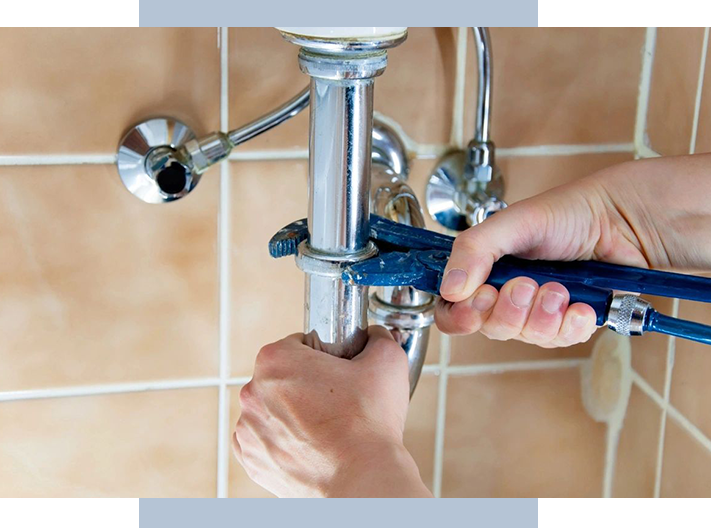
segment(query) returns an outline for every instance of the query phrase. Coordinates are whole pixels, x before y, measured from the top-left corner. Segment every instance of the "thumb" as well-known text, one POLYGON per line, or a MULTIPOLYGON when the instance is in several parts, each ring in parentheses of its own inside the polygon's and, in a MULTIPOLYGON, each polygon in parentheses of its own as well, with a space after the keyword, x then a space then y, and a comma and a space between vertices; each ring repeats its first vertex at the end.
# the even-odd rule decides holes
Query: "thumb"
POLYGON ((440 294, 446 301, 458 302, 468 298, 486 281, 494 263, 503 256, 509 254, 523 254, 537 245, 543 240, 546 224, 545 213, 539 208, 528 206, 524 201, 513 205, 493 215, 480 224, 472 227, 458 235, 454 243, 450 259, 445 269, 444 276, 440 289, 440 294))
POLYGON ((389 330, 382 326, 370 326, 368 329, 369 339, 363 351, 355 357, 352 361, 357 362, 370 363, 395 362, 403 361, 407 365, 407 357, 404 351, 401 347, 395 340, 389 330))

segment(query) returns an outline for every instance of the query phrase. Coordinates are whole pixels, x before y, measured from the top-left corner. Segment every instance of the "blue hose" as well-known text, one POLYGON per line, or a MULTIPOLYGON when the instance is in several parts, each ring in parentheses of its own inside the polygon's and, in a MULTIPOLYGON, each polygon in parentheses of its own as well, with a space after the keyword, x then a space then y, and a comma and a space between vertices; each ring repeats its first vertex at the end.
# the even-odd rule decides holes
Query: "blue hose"
POLYGON ((660 313, 655 310, 651 310, 644 327, 644 331, 651 331, 691 340, 711 346, 711 326, 709 326, 694 322, 670 317, 660 313))

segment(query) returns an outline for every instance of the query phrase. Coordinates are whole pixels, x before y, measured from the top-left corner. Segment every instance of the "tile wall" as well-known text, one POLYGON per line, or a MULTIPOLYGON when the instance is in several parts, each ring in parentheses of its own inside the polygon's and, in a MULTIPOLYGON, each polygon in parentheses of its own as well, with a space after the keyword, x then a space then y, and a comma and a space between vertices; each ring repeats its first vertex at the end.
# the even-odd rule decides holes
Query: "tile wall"
MULTIPOLYGON (((146 116, 170 114, 191 124, 198 133, 237 127, 276 106, 308 83, 295 61, 297 50, 270 28, 136 29, 2 29, 0 39, 0 97, 0 359, 0 496, 269 496, 249 480, 229 454, 229 434, 239 414, 238 388, 248 380, 260 345, 301 329, 303 276, 290 261, 271 261, 264 248, 271 233, 306 212, 307 124, 306 113, 235 150, 229 162, 211 170, 188 198, 166 206, 145 205, 124 190, 112 165, 116 143, 127 126, 146 116)), ((663 338, 640 338, 633 345, 634 384, 618 447, 607 441, 608 430, 585 413, 580 396, 579 366, 590 353, 591 344, 560 350, 543 350, 523 344, 491 342, 481 336, 449 338, 434 331, 424 373, 409 413, 406 439, 427 484, 437 496, 597 496, 710 495, 711 429, 707 380, 711 365, 703 347, 663 338)), ((493 134, 511 202, 631 158, 711 151, 711 65, 707 62, 709 29, 492 29, 494 68, 493 134)), ((407 43, 391 51, 387 71, 376 83, 376 110, 397 122, 409 136, 413 155, 411 183, 420 197, 437 154, 467 142, 472 133, 477 69, 467 28, 412 28, 407 43)), ((711 321, 711 310, 691 303, 665 303, 661 309, 702 321, 711 321)))

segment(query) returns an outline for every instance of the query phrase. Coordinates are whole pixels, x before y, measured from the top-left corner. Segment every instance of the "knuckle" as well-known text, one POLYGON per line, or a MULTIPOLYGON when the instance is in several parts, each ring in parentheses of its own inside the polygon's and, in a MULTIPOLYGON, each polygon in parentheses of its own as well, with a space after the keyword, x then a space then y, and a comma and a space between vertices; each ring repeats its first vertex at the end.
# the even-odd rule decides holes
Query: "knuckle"
POLYGON ((527 325, 521 332, 521 335, 534 344, 540 345, 552 341, 557 336, 557 329, 531 327, 527 325))
POLYGON ((485 323, 482 328, 482 333, 491 339, 498 340, 507 340, 512 339, 520 335, 522 329, 520 325, 508 321, 500 318, 494 318, 485 323))
POLYGON ((270 369, 279 364, 280 348, 275 344, 270 344, 261 348, 256 358, 255 365, 256 368, 261 370, 270 369))
POLYGON ((240 391, 239 396, 240 405, 244 408, 249 406, 253 403, 254 399, 254 394, 252 382, 249 382, 242 387, 240 391))

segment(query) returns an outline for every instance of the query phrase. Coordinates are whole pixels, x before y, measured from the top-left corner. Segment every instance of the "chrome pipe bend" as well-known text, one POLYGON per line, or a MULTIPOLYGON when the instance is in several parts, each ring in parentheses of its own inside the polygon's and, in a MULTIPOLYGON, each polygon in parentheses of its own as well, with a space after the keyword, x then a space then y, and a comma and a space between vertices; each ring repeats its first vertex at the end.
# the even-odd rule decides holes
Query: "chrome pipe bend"
MULTIPOLYGON (((373 323, 387 327, 408 355, 410 395, 411 397, 419 380, 424 363, 428 344, 430 327, 434 321, 434 297, 409 286, 379 287, 370 295, 369 318, 373 323)), ((424 214, 414 192, 406 181, 409 168, 406 149, 396 132, 386 124, 376 119, 373 128, 373 162, 371 172, 371 212, 394 221, 417 227, 425 227, 424 214)))

